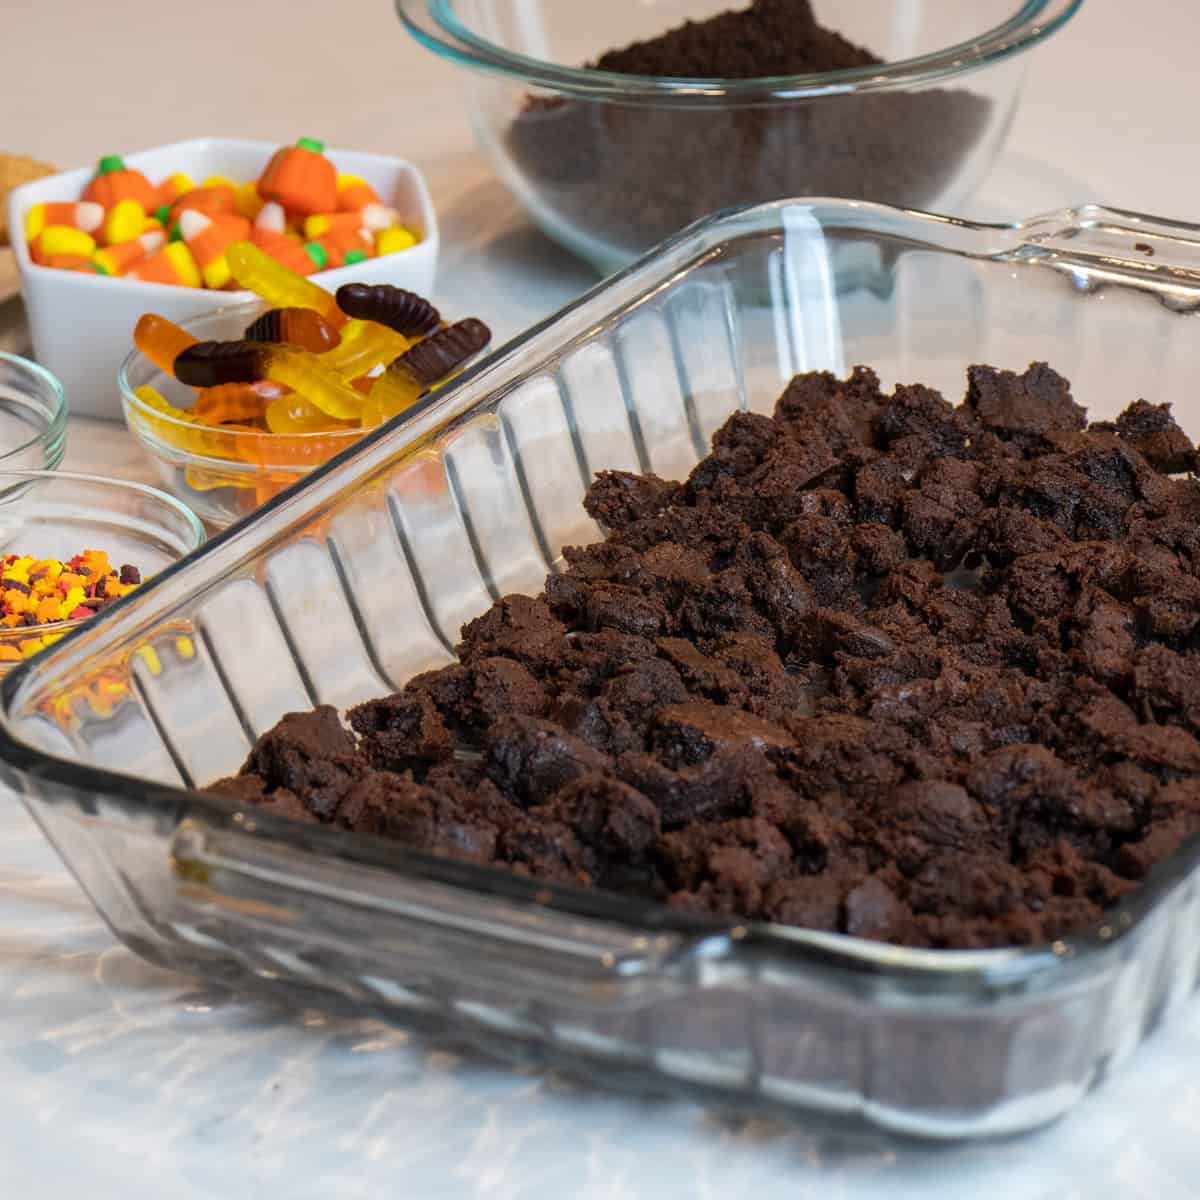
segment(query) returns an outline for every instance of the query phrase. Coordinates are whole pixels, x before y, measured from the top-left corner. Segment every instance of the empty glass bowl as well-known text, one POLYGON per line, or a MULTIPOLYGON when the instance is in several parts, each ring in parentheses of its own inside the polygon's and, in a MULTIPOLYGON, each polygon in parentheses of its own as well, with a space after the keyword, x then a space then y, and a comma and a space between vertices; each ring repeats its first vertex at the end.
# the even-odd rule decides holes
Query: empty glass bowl
POLYGON ((57 378, 41 366, 15 355, 0 352, 0 469, 54 470, 61 463, 65 450, 67 422, 67 405, 63 389, 57 378))
POLYGON ((1002 145, 1017 102, 1029 49, 1069 21, 1081 0, 815 0, 818 20, 884 60, 880 65, 817 74, 747 79, 688 79, 614 74, 584 68, 605 52, 734 6, 733 0, 614 0, 587 6, 552 0, 395 0, 400 19, 423 45, 467 70, 468 102, 476 139, 504 180, 544 231, 604 271, 614 269, 692 221, 724 207, 805 195, 863 199, 943 212, 956 210, 982 180, 1002 145))

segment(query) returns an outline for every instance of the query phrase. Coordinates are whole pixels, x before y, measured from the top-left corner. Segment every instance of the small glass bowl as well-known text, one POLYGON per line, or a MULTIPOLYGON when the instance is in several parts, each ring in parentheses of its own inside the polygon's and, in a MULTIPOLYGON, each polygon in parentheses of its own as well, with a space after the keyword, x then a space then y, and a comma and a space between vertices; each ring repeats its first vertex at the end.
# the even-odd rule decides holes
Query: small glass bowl
POLYGON ((503 180, 546 233, 605 272, 615 270, 686 225, 715 210, 796 196, 842 197, 941 212, 955 212, 982 180, 998 154, 1016 108, 1029 50, 1067 23, 1083 0, 814 0, 820 22, 884 59, 881 64, 803 75, 696 79, 620 74, 583 67, 610 50, 735 6, 730 0, 613 0, 587 6, 554 0, 394 0, 402 22, 421 44, 467 72, 467 104, 477 141, 503 180))
MULTIPOLYGON (((177 408, 190 409, 196 393, 159 368, 136 349, 127 356, 119 372, 119 384, 126 424, 151 457, 163 484, 213 528, 223 528, 260 506, 360 439, 366 430, 353 428, 322 433, 284 435, 196 425, 158 411, 135 395, 138 388, 149 385, 177 408)), ((269 306, 259 300, 225 307, 182 323, 182 327, 201 340, 227 340, 241 338, 246 325, 269 306)))
MULTIPOLYGON (((69 472, 0 470, 0 555, 14 554, 66 560, 86 549, 103 550, 116 570, 127 563, 137 568, 145 580, 186 555, 206 541, 205 530, 194 514, 176 499, 156 489, 140 484, 69 472)), ((19 650, 22 642, 49 635, 57 638, 87 623, 92 617, 0 630, 0 646, 19 650)), ((0 675, 17 665, 18 660, 1 660, 0 675)))
POLYGON ((0 470, 54 470, 59 466, 65 453, 67 425, 67 404, 63 388, 58 379, 43 367, 17 355, 0 352, 0 470))

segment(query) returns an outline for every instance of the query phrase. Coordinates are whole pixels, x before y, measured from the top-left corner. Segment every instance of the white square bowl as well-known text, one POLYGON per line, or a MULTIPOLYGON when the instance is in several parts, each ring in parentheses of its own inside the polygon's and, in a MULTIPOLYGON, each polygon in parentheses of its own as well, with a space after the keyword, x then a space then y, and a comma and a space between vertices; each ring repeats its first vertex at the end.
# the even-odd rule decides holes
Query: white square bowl
MULTIPOLYGON (((63 172, 17 187, 8 198, 8 217, 36 358, 63 382, 71 412, 117 420, 123 417, 116 373, 132 345, 132 331, 140 315, 151 310, 177 322, 254 297, 249 291, 218 292, 40 267, 32 261, 22 235, 27 211, 38 202, 78 200, 94 172, 94 165, 63 172)), ((311 276, 313 280, 332 291, 345 282, 391 283, 427 295, 433 290, 439 244, 436 216, 425 180, 417 168, 401 158, 330 148, 325 151, 340 172, 361 175, 400 215, 401 221, 422 238, 410 249, 311 276)), ((197 138, 123 156, 128 165, 142 169, 155 183, 175 171, 186 172, 198 182, 211 175, 224 175, 238 182, 256 178, 279 145, 270 142, 220 138, 197 138)))

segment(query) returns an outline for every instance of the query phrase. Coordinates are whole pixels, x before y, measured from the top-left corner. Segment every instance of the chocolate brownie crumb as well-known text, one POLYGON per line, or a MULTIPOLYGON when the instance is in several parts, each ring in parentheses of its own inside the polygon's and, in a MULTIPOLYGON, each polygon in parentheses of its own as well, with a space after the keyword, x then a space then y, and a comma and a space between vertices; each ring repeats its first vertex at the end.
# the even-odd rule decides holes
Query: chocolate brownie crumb
POLYGON ((872 371, 797 376, 768 417, 739 412, 715 434, 713 452, 681 483, 608 471, 598 477, 585 503, 607 533, 599 544, 565 549, 565 567, 537 598, 506 597, 463 629, 457 664, 413 678, 399 693, 352 708, 347 730, 331 707, 288 716, 257 742, 242 774, 212 786, 236 802, 555 882, 596 887, 718 917, 783 922, 917 947, 974 947, 1042 943, 1093 922, 1200 828, 1200 483, 1189 476, 1197 452, 1166 407, 1137 400, 1114 421, 1088 425, 1067 381, 1042 363, 1021 373, 971 366, 961 405, 915 383, 885 395, 872 371))
POLYGON ((1196 452, 1190 440, 1171 416, 1169 406, 1165 404, 1155 405, 1140 399, 1127 408, 1115 424, 1115 430, 1139 451, 1157 472, 1174 473, 1194 470, 1196 463, 1196 452))
POLYGON ((365 764, 351 735, 342 725, 337 712, 332 706, 321 705, 311 713, 290 713, 255 743, 243 771, 261 778, 267 791, 285 789, 299 796, 311 814, 322 821, 332 821, 343 796, 364 772, 365 764))
POLYGON ((672 482, 664 481, 652 474, 638 475, 621 471, 607 471, 599 473, 584 499, 585 510, 607 530, 621 529, 668 506, 678 485, 672 482))
MULTIPOLYGON (((695 219, 727 206, 802 195, 840 195, 927 207, 956 175, 988 125, 992 102, 967 88, 937 88, 914 92, 867 92, 755 107, 704 104, 646 106, 549 96, 528 96, 506 133, 505 144, 526 182, 560 218, 625 251, 640 250, 695 219)), ((883 60, 818 22, 809 0, 755 0, 750 4, 672 29, 654 38, 603 53, 586 67, 620 75, 701 79, 751 79, 878 67, 883 60)))
POLYGON ((453 751, 453 740, 430 696, 422 692, 409 692, 367 702, 349 710, 348 721, 352 729, 360 735, 359 747, 374 768, 394 771, 417 770, 450 756, 453 751))

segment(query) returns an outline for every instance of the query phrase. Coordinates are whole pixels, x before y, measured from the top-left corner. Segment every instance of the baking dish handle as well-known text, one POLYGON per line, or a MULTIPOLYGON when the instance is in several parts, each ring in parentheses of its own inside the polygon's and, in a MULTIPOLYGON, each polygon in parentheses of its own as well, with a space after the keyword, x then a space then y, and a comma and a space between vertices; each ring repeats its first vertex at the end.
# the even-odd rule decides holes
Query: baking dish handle
POLYGON ((697 958, 723 957, 724 936, 651 931, 554 909, 546 892, 524 900, 363 864, 348 878, 344 863, 241 832, 214 828, 190 817, 178 827, 171 844, 171 863, 177 884, 172 918, 176 933, 194 945, 234 954, 258 974, 283 973, 344 991, 347 978, 370 990, 398 986, 409 988, 484 988, 516 998, 594 1009, 633 1008, 694 985, 697 958))
POLYGON ((1070 274, 1077 286, 1086 291, 1112 284, 1148 289, 1166 306, 1184 312, 1200 307, 1200 227, 1091 204, 1035 218, 1013 227, 1020 240, 1001 256, 1046 265, 1070 274))

